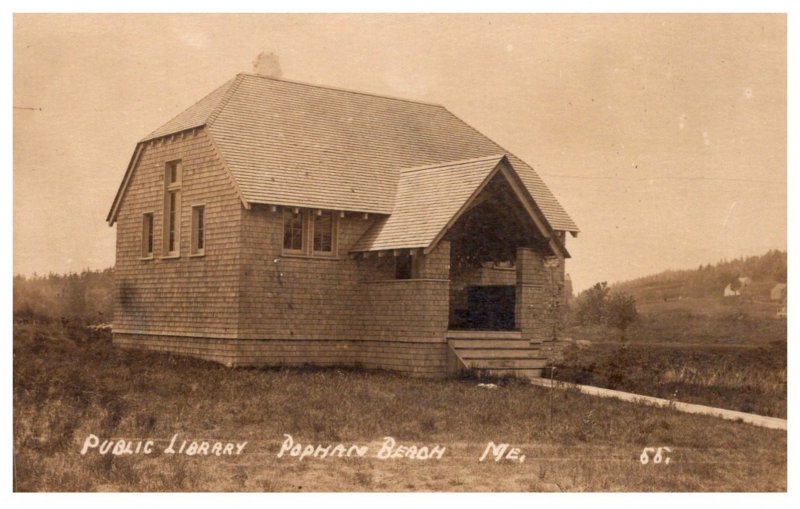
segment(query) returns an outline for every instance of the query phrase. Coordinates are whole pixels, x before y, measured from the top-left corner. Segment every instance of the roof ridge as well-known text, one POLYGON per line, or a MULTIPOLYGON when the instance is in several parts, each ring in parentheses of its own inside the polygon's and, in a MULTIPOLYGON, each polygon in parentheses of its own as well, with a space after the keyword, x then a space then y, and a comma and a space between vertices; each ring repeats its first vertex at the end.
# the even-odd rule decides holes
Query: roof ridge
POLYGON ((340 87, 325 85, 321 85, 309 82, 284 78, 280 78, 253 73, 241 72, 236 76, 247 76, 300 85, 316 88, 336 91, 369 96, 392 100, 401 101, 416 104, 445 108, 442 104, 424 101, 410 99, 388 95, 384 95, 372 92, 367 92, 340 87))
POLYGON ((456 166, 474 162, 494 160, 500 160, 507 155, 504 153, 499 153, 494 155, 451 161, 447 161, 438 163, 402 168, 398 171, 402 173, 406 173, 450 166, 456 166))
POLYGON ((231 80, 232 82, 226 90, 222 98, 218 102, 206 119, 203 125, 207 125, 209 126, 213 123, 230 100, 231 99, 242 80, 238 74, 231 80))
MULTIPOLYGON (((474 132, 486 139, 496 146, 504 151, 506 155, 518 160, 529 167, 550 194, 552 198, 572 224, 574 230, 568 230, 571 231, 580 231, 574 220, 567 212, 546 184, 540 174, 535 168, 513 153, 504 148, 473 126, 468 123, 445 107, 444 108, 449 114, 474 132)), ((545 219, 550 227, 550 219, 545 216, 545 219)))

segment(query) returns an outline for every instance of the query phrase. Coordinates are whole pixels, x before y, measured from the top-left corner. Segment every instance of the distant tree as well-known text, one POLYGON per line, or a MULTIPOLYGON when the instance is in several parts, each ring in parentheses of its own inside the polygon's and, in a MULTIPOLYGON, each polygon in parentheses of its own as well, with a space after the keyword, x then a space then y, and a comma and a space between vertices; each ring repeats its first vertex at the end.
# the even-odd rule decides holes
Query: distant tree
POLYGON ((582 292, 578 297, 576 301, 576 310, 575 314, 577 322, 583 325, 602 324, 605 322, 606 314, 606 307, 609 291, 607 282, 597 282, 594 286, 582 292))
POLYGON ((620 339, 625 339, 625 333, 628 327, 640 317, 636 305, 636 301, 634 297, 622 292, 617 291, 612 293, 607 300, 606 309, 606 324, 620 330, 620 339))
POLYGON ((99 323, 111 321, 113 314, 114 294, 113 269, 108 269, 101 271, 93 271, 85 270, 79 274, 72 273, 64 275, 51 273, 46 276, 35 275, 29 278, 17 275, 13 279, 13 311, 15 319, 40 321, 67 320, 73 323, 99 323))
POLYGON ((785 283, 787 280, 787 257, 785 252, 778 252, 776 251, 772 258, 772 263, 767 270, 774 281, 785 283))
POLYGON ((579 295, 576 300, 575 319, 580 325, 605 325, 619 330, 621 339, 625 339, 625 333, 629 326, 639 318, 635 297, 618 288, 613 291, 610 290, 606 282, 599 282, 579 295))
POLYGON ((734 280, 741 276, 751 278, 753 282, 786 282, 787 268, 787 251, 771 250, 762 255, 721 260, 715 264, 706 264, 696 269, 686 270, 669 270, 614 285, 614 289, 621 289, 635 296, 639 302, 664 298, 664 291, 686 297, 717 297, 726 285, 733 283, 734 288, 738 288, 739 282, 734 280))

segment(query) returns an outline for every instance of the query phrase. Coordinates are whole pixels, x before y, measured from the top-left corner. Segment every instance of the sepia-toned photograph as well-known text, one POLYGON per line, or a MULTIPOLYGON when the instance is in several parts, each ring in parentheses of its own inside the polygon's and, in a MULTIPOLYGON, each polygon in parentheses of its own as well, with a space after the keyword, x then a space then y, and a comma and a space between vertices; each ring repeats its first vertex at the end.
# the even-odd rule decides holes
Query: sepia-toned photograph
POLYGON ((438 14, 16 13, 13 22, 13 492, 551 492, 787 492, 787 14, 442 13, 438 14))

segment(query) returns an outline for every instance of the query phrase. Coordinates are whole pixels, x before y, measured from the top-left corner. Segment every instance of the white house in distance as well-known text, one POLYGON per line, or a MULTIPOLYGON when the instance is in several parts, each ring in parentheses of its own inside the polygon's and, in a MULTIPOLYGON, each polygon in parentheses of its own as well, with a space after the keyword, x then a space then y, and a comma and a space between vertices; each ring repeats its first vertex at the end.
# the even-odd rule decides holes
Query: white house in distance
POLYGON ((741 296, 745 288, 749 286, 752 282, 751 278, 747 277, 738 277, 735 281, 728 284, 724 289, 723 297, 728 297, 741 296))

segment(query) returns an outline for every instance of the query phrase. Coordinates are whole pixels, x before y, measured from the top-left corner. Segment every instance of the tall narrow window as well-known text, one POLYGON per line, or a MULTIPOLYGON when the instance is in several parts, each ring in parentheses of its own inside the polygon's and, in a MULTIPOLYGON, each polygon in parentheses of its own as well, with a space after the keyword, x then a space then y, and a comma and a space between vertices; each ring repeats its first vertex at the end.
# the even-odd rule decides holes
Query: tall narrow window
POLYGON ((154 244, 153 239, 153 232, 154 218, 153 213, 143 213, 142 232, 142 257, 147 258, 152 257, 154 244))
POLYGON ((177 191, 168 191, 168 198, 168 247, 167 251, 170 253, 174 253, 177 249, 176 242, 176 226, 177 204, 177 191))
POLYGON ((167 179, 169 184, 176 184, 178 181, 178 162, 171 162, 167 164, 167 173, 168 171, 167 179))
POLYGON ((332 212, 328 211, 323 211, 314 215, 314 219, 313 232, 314 232, 313 247, 314 252, 324 254, 332 254, 334 250, 334 217, 332 212))
POLYGON ((179 254, 180 242, 180 217, 179 213, 180 207, 181 167, 180 161, 171 161, 166 164, 165 171, 165 192, 164 215, 164 255, 169 256, 176 256, 179 254))
POLYGON ((205 228, 204 205, 192 206, 192 243, 191 250, 192 254, 203 254, 205 242, 204 236, 205 232, 205 228))
POLYGON ((284 210, 284 234, 283 247, 285 251, 296 252, 304 252, 304 226, 303 214, 299 211, 284 210))

